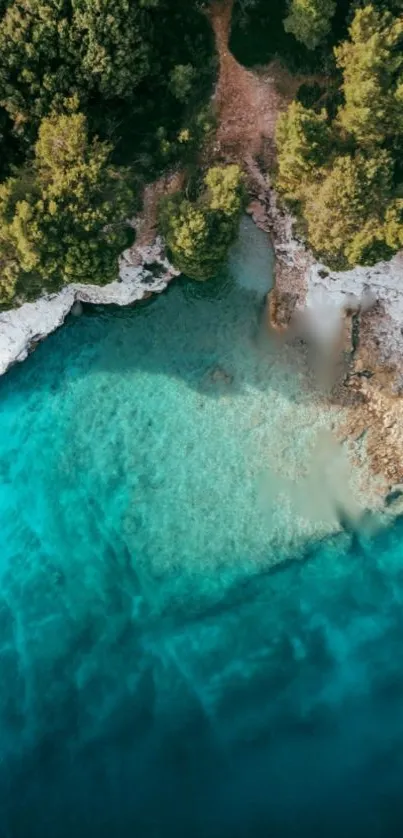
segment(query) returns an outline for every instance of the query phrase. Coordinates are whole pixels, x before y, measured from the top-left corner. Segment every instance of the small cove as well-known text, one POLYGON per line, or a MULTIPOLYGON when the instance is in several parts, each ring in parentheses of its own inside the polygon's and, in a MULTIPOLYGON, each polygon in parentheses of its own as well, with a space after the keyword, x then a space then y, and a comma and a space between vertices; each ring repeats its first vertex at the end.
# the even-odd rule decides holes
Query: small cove
MULTIPOLYGON (((330 434, 329 414, 318 409, 291 348, 271 345, 264 328, 263 303, 271 258, 266 242, 247 226, 227 271, 213 286, 178 280, 162 297, 129 310, 98 309, 70 321, 0 382, 1 560, 0 632, 1 722, 1 836, 139 835, 214 836, 324 834, 400 835, 402 822, 398 801, 403 733, 399 657, 403 636, 400 612, 403 597, 401 523, 369 540, 336 533, 332 500, 323 489, 322 441, 330 434), (280 559, 303 559, 272 572, 280 559), (254 269, 247 255, 254 249, 254 269)), ((326 446, 326 467, 345 488, 346 465, 326 446)))

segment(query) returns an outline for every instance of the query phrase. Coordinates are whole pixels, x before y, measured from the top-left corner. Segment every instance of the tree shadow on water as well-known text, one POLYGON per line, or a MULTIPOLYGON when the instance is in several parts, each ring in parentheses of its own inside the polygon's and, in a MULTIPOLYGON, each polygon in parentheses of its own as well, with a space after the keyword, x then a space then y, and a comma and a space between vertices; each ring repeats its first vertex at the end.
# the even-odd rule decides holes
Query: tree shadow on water
MULTIPOLYGON (((291 373, 293 362, 290 347, 278 347, 270 337, 267 322, 266 297, 237 285, 227 273, 209 282, 199 283, 183 278, 176 281, 163 294, 128 312, 112 314, 117 317, 112 323, 109 314, 108 333, 104 335, 98 356, 94 360, 93 371, 100 370, 123 375, 141 370, 148 373, 181 378, 190 388, 217 399, 224 394, 235 396, 251 386, 260 391, 281 388, 280 377, 271 375, 273 365, 283 365, 285 375, 291 373)), ((89 318, 94 317, 95 311, 87 313, 89 318)))
POLYGON ((224 394, 233 397, 251 386, 257 390, 281 389, 281 375, 272 376, 273 366, 283 368, 285 378, 293 375, 293 365, 299 353, 275 344, 270 337, 267 324, 266 297, 238 285, 227 271, 220 276, 203 284, 180 276, 163 293, 129 307, 103 306, 84 306, 84 314, 79 318, 68 316, 63 327, 49 336, 23 364, 14 366, 0 383, 2 398, 10 399, 16 394, 35 394, 34 412, 41 396, 58 396, 77 380, 102 373, 133 376, 133 384, 138 386, 134 376, 141 372, 183 379, 188 387, 212 398, 219 398, 224 394))

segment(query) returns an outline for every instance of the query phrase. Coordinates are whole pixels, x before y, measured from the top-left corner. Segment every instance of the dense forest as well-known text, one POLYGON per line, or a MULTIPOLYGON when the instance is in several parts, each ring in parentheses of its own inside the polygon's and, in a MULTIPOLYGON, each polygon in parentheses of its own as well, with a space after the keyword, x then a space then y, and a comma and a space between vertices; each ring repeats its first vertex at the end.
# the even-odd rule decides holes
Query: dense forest
POLYGON ((198 3, 187 0, 0 0, 0 140, 1 144, 0 229, 0 302, 5 305, 36 297, 40 289, 57 290, 65 281, 108 283, 117 273, 117 256, 134 235, 127 222, 139 209, 144 182, 157 177, 165 168, 189 164, 213 126, 209 103, 217 67, 212 30, 198 3))
MULTIPOLYGON (((348 38, 333 49, 335 66, 331 87, 318 84, 309 102, 301 95, 279 119, 277 129, 278 169, 277 186, 302 220, 302 227, 313 250, 330 264, 340 268, 362 264, 372 264, 381 259, 387 259, 403 246, 403 16, 394 15, 384 7, 369 5, 357 8, 354 12, 348 31, 348 38)), ((304 28, 300 37, 307 38, 304 28)))
MULTIPOLYGON (((140 208, 143 185, 168 170, 181 169, 186 177, 184 191, 161 201, 160 225, 173 260, 182 272, 202 280, 216 273, 236 232, 246 193, 240 161, 214 159, 215 118, 211 103, 218 66, 206 0, 0 0, 0 304, 7 307, 35 297, 43 290, 56 290, 67 282, 107 283, 117 275, 117 256, 134 238, 129 221, 140 208)), ((280 194, 299 219, 299 229, 315 252, 337 268, 389 258, 403 243, 403 0, 263 0, 235 0, 230 47, 237 60, 250 67, 278 58, 292 73, 315 75, 315 83, 302 84, 295 100, 280 116, 277 128, 277 165, 272 175, 280 194)))

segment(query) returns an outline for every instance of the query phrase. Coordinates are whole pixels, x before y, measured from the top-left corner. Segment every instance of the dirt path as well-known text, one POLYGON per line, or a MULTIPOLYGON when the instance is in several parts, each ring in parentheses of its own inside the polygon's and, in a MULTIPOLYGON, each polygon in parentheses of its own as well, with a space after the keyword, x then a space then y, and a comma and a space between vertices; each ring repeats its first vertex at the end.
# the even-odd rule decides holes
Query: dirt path
MULTIPOLYGON (((266 188, 267 184, 256 162, 258 156, 266 171, 273 164, 275 155, 275 126, 279 112, 284 109, 294 96, 302 80, 308 80, 291 75, 276 60, 255 72, 248 70, 238 63, 228 48, 234 0, 213 0, 209 14, 209 18, 214 32, 219 60, 219 74, 213 100, 218 126, 213 149, 209 149, 207 153, 225 160, 236 160, 243 163, 257 192, 266 188)), ((147 245, 155 236, 158 204, 162 196, 176 191, 183 186, 184 174, 180 172, 171 172, 145 187, 142 212, 137 219, 137 230, 136 245, 147 245)))
POLYGON ((210 20, 215 36, 220 65, 219 75, 214 100, 218 122, 217 141, 217 149, 222 156, 242 160, 247 163, 259 156, 263 157, 266 166, 270 166, 274 159, 275 150, 274 139, 276 122, 279 112, 284 109, 294 96, 302 81, 309 81, 306 77, 293 76, 277 61, 273 61, 268 65, 253 72, 239 64, 229 50, 228 46, 233 8, 233 0, 214 0, 211 7, 210 20))
MULTIPOLYGON (((213 153, 225 159, 240 160, 245 164, 250 176, 255 182, 258 177, 262 178, 254 161, 257 155, 264 153, 265 162, 269 161, 274 151, 274 132, 276 119, 280 108, 284 106, 287 100, 277 92, 273 72, 274 64, 263 74, 254 74, 240 65, 229 51, 228 44, 233 6, 233 0, 215 0, 212 5, 209 17, 214 31, 220 66, 219 75, 213 101, 217 117, 218 126, 213 153)), ((159 201, 164 195, 173 193, 183 187, 184 172, 174 172, 163 176, 156 181, 147 185, 144 190, 142 211, 136 220, 136 246, 147 245, 154 239, 156 232, 156 220, 159 201)), ((295 90, 295 82, 293 89, 289 99, 295 90)), ((265 186, 264 181, 260 187, 265 186)))
POLYGON ((250 168, 251 161, 260 156, 266 170, 273 164, 275 157, 275 127, 279 113, 284 110, 294 97, 301 83, 317 81, 319 77, 293 75, 286 70, 277 59, 264 67, 251 71, 239 64, 228 48, 234 0, 213 0, 209 16, 215 37, 220 66, 214 101, 218 124, 216 149, 225 158, 242 160, 250 168))
POLYGON ((218 120, 217 143, 220 153, 228 157, 242 159, 247 155, 254 157, 262 152, 265 144, 272 144, 276 119, 282 103, 269 72, 259 76, 249 71, 240 65, 228 49, 228 43, 232 16, 233 0, 215 0, 211 6, 210 19, 215 35, 220 64, 219 75, 214 100, 218 120))
MULTIPOLYGON (((214 32, 219 60, 219 74, 213 100, 218 126, 213 148, 208 149, 207 153, 227 161, 234 160, 242 162, 248 173, 250 181, 257 193, 268 186, 256 161, 258 157, 265 171, 271 167, 275 157, 275 127, 278 115, 292 99, 302 81, 309 81, 306 77, 292 76, 277 60, 254 72, 248 70, 237 62, 228 47, 234 0, 213 0, 208 14, 214 32)), ((174 192, 183 187, 184 172, 171 172, 145 187, 142 212, 137 219, 137 230, 136 245, 147 245, 155 236, 158 204, 162 196, 174 192)))
POLYGON ((180 171, 175 171, 162 176, 162 177, 146 186, 143 193, 143 207, 141 212, 136 219, 136 241, 135 246, 148 246, 154 239, 157 232, 157 222, 158 206, 162 197, 174 193, 183 187, 184 179, 184 172, 180 171))

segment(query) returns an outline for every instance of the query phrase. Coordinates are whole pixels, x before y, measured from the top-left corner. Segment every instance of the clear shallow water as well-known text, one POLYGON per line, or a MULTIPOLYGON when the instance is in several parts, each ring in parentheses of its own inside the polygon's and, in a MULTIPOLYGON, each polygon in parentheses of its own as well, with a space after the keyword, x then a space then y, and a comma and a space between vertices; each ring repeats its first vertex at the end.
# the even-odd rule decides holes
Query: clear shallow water
MULTIPOLYGON (((270 347, 262 327, 262 279, 243 271, 243 254, 237 251, 237 284, 229 276, 211 287, 179 282, 159 299, 130 311, 99 311, 70 322, 0 382, 1 552, 0 635, 0 836, 13 836, 199 836, 402 835, 401 791, 403 780, 402 640, 403 556, 400 524, 371 540, 343 534, 314 543, 333 526, 320 444, 329 421, 317 408, 290 353, 270 347), (273 563, 289 558, 279 571, 273 563)), ((336 483, 344 467, 326 448, 336 483)))

